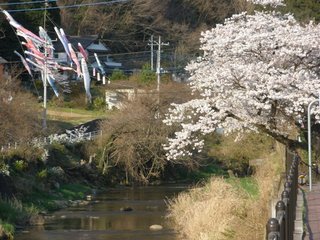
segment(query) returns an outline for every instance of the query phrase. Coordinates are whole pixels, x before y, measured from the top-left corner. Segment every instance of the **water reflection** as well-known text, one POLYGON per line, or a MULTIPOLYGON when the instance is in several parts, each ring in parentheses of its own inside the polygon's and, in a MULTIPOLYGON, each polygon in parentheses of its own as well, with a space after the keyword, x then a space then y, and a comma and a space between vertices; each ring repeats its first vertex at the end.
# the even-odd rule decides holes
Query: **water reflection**
POLYGON ((133 240, 173 240, 177 237, 164 217, 166 213, 166 207, 165 200, 173 196, 186 188, 185 186, 169 185, 171 186, 139 187, 132 188, 126 187, 118 188, 109 190, 104 194, 99 195, 94 199, 97 203, 83 207, 76 207, 70 208, 54 213, 53 218, 46 221, 45 226, 29 228, 24 232, 18 233, 15 239, 22 240, 69 240, 73 239, 86 240, 110 239, 133 240), (157 224, 161 225, 165 228, 160 231, 153 231, 149 230, 149 225, 157 224), (132 211, 122 211, 122 209, 128 207, 132 208, 132 211))

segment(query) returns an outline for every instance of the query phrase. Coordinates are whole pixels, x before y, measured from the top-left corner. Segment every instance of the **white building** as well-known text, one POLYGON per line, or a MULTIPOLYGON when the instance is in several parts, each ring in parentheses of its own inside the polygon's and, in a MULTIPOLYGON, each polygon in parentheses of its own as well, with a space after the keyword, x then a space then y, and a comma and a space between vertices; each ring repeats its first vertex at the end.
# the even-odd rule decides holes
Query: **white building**
POLYGON ((144 95, 148 93, 146 90, 137 88, 137 86, 132 86, 128 85, 128 83, 117 82, 116 84, 111 83, 106 86, 105 94, 105 98, 106 104, 108 109, 111 110, 115 108, 120 110, 125 102, 134 100, 138 95, 142 94, 144 95))

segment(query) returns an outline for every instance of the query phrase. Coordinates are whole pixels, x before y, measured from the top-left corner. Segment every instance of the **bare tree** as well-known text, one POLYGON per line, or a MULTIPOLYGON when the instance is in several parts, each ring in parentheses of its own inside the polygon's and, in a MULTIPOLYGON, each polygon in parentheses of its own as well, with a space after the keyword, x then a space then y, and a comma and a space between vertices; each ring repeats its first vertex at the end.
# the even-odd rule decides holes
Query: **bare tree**
POLYGON ((38 114, 37 107, 35 99, 32 95, 28 93, 23 91, 20 86, 20 81, 18 78, 21 72, 17 68, 13 68, 13 69, 6 78, 6 76, 0 76, 0 137, 0 146, 11 142, 22 142, 27 141, 33 136, 39 133, 40 127, 38 119, 38 114))
MULTIPOLYGON (((101 124, 101 128, 104 132, 104 136, 100 143, 101 154, 100 159, 100 166, 105 174, 109 168, 117 167, 121 169, 125 172, 127 177, 135 181, 146 183, 151 179, 157 178, 168 162, 165 156, 165 152, 162 146, 167 141, 167 137, 174 133, 175 128, 166 126, 162 121, 167 108, 172 101, 181 102, 187 94, 188 90, 177 85, 163 88, 159 102, 157 93, 153 91, 143 93, 133 101, 126 104, 123 109, 116 112, 101 124)), ((186 160, 185 164, 188 164, 186 160)))

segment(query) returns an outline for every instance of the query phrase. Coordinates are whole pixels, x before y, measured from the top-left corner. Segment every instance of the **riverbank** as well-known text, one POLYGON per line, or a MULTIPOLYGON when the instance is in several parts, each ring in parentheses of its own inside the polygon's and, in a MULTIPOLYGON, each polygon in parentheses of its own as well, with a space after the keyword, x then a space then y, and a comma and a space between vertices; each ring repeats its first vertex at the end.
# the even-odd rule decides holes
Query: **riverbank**
POLYGON ((56 143, 46 147, 35 147, 23 146, 0 153, 0 181, 1 187, 0 191, 1 195, 0 202, 0 239, 13 239, 15 230, 29 225, 40 225, 44 223, 44 216, 49 213, 55 210, 79 204, 83 205, 88 203, 86 198, 95 193, 97 188, 101 189, 106 185, 107 181, 99 172, 95 165, 83 159, 80 151, 81 145, 66 146, 56 143))
MULTIPOLYGON (((91 195, 94 189, 99 189, 120 184, 125 184, 132 183, 133 179, 129 177, 123 165, 118 165, 114 166, 107 163, 108 170, 103 175, 103 170, 105 165, 101 165, 101 158, 105 156, 104 152, 100 152, 94 145, 96 142, 93 141, 85 143, 66 143, 54 142, 50 145, 34 147, 26 146, 20 146, 16 149, 12 149, 5 152, 0 152, 0 183, 2 188, 0 189, 2 197, 0 204, 0 216, 3 232, 3 239, 12 239, 14 233, 14 229, 29 225, 43 224, 43 218, 46 214, 59 209, 79 204, 87 204, 86 199, 87 195, 91 195)), ((212 157, 202 156, 207 161, 203 161, 199 168, 193 168, 186 166, 168 162, 160 175, 150 179, 149 185, 159 185, 164 183, 163 180, 173 183, 202 182, 209 177, 213 175, 228 176, 228 171, 234 165, 227 162, 219 162, 212 157)), ((233 184, 235 188, 242 185, 252 186, 251 181, 235 181, 233 184)), ((245 169, 246 164, 236 164, 238 170, 233 173, 240 176, 245 172, 239 169, 245 169), (245 167, 239 168, 240 165, 245 167)))
POLYGON ((240 178, 233 176, 227 178, 217 177, 210 178, 207 182, 188 191, 180 194, 170 203, 169 217, 173 220, 175 230, 180 233, 181 239, 192 240, 217 239, 263 239, 265 231, 265 224, 269 216, 270 207, 269 203, 276 192, 274 192, 274 186, 276 181, 280 181, 280 173, 283 169, 282 158, 283 160, 283 151, 279 150, 266 156, 263 164, 255 169, 255 175, 240 178))
POLYGON ((172 228, 171 222, 165 218, 167 211, 166 201, 186 189, 187 186, 178 184, 167 184, 169 185, 151 186, 116 186, 108 188, 103 191, 96 194, 90 204, 86 206, 73 206, 56 211, 46 217, 46 223, 42 226, 31 226, 27 227, 22 231, 18 231, 15 236, 15 240, 57 240, 82 239, 99 240, 103 239, 107 240, 124 239, 155 240, 176 240, 176 233, 172 228))
POLYGON ((0 239, 13 239, 15 230, 24 228, 26 226, 44 225, 45 217, 46 216, 54 211, 64 208, 74 206, 83 206, 89 204, 92 197, 91 197, 96 191, 90 187, 82 184, 72 183, 74 184, 64 184, 55 189, 51 189, 48 191, 40 191, 38 189, 26 196, 20 199, 14 198, 1 199, 0 202, 1 229, 3 229, 1 232, 0 239))
MULTIPOLYGON (((97 162, 88 160, 82 152, 85 146, 81 144, 65 145, 54 143, 45 148, 41 147, 21 147, 0 153, 0 182, 1 186, 0 211, 0 239, 13 239, 16 229, 21 229, 27 226, 34 225, 43 225, 45 216, 59 209, 81 205, 85 205, 91 202, 89 200, 98 190, 102 191, 107 187, 113 186, 121 183, 122 175, 118 176, 119 172, 115 170, 110 175, 103 175, 98 166, 97 162)), ((157 180, 151 184, 158 185, 163 182, 157 180)))

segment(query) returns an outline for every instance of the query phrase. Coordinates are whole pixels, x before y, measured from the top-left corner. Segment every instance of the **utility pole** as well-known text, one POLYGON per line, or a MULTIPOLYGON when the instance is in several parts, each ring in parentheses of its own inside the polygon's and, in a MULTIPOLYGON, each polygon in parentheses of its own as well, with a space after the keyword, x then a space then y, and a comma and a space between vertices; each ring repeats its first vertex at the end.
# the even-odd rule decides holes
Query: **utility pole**
POLYGON ((161 36, 159 36, 159 38, 158 42, 155 42, 156 45, 158 45, 157 58, 157 67, 156 71, 157 75, 157 90, 159 94, 160 91, 160 82, 161 66, 161 62, 160 64, 161 58, 161 46, 168 46, 169 44, 170 43, 165 43, 161 42, 161 36))
MULTIPOLYGON (((45 36, 45 40, 44 57, 44 63, 43 82, 43 86, 44 90, 43 97, 43 129, 46 130, 47 126, 47 73, 47 39, 45 36)), ((45 0, 45 4, 44 19, 44 29, 46 32, 46 20, 47 14, 48 0, 45 0)))
POLYGON ((151 39, 148 41, 151 43, 147 44, 151 46, 151 58, 150 63, 151 71, 153 71, 153 61, 154 55, 153 57, 154 53, 154 47, 153 49, 154 44, 153 35, 151 35, 151 39))

